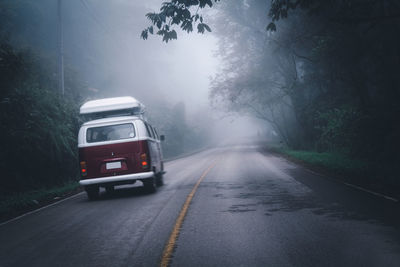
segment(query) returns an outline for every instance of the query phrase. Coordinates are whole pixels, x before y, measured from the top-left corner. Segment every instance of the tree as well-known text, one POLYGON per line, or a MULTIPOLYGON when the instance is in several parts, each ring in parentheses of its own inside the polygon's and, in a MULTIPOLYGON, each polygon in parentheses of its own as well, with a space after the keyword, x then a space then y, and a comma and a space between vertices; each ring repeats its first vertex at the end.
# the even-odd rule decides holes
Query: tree
MULTIPOLYGON (((398 150, 399 146, 400 126, 397 122, 398 102, 400 95, 399 57, 400 53, 400 4, 393 0, 329 0, 325 1, 311 0, 249 0, 245 1, 221 1, 218 14, 212 24, 220 43, 219 53, 223 56, 224 68, 214 79, 210 97, 213 102, 227 110, 245 112, 264 119, 271 123, 290 147, 349 153, 368 160, 375 170, 384 170, 388 176, 395 177, 394 163, 399 160, 398 150)), ((159 29, 158 34, 164 37, 164 41, 175 39, 165 35, 178 26, 190 33, 196 20, 197 8, 201 9, 199 1, 170 1, 163 4, 163 9, 158 13, 148 14, 150 21, 159 29), (181 8, 183 16, 168 7, 181 8)), ((143 32, 142 37, 147 38, 148 29, 143 32)))
MULTIPOLYGON (((77 104, 73 96, 69 94, 64 99, 60 98, 54 87, 57 83, 47 66, 52 64, 43 64, 44 60, 38 56, 34 56, 31 51, 19 51, 4 42, 0 47, 0 81, 2 85, 0 93, 0 144, 1 148, 0 155, 0 165, 3 171, 2 179, 0 179, 0 186, 2 193, 7 194, 24 190, 53 185, 76 179, 77 175, 77 166, 76 136, 79 126, 77 114, 78 110, 77 104)), ((68 86, 80 87, 76 83, 68 86)))
POLYGON ((147 39, 149 34, 156 34, 162 36, 163 41, 167 42, 174 39, 177 39, 177 33, 174 27, 178 27, 187 32, 192 32, 195 26, 197 29, 198 33, 205 33, 205 31, 211 32, 211 28, 205 23, 203 17, 199 12, 200 9, 213 6, 213 2, 217 2, 220 0, 170 0, 172 1, 163 2, 159 13, 149 13, 145 16, 151 21, 152 25, 143 30, 141 36, 143 39, 147 39))

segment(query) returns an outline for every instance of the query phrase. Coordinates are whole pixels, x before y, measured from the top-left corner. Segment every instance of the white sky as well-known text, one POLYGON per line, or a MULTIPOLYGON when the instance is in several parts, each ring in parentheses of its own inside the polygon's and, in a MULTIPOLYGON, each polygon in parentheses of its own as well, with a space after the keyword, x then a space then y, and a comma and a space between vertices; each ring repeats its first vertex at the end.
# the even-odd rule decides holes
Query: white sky
MULTIPOLYGON (((108 69, 98 70, 106 73, 111 77, 104 77, 107 81, 104 86, 112 87, 109 96, 129 94, 140 99, 144 94, 147 101, 150 96, 165 98, 172 104, 181 101, 185 102, 188 111, 196 109, 202 106, 208 105, 208 94, 210 77, 216 74, 219 63, 218 59, 214 57, 214 52, 217 48, 217 39, 210 33, 202 35, 195 32, 188 34, 184 32, 178 32, 178 39, 165 44, 158 35, 151 36, 145 41, 139 38, 141 31, 151 23, 145 18, 145 13, 157 11, 161 5, 162 1, 154 0, 145 1, 133 0, 115 0, 111 1, 99 0, 87 0, 88 5, 94 14, 103 19, 100 24, 92 20, 88 20, 88 29, 92 28, 101 33, 94 37, 99 41, 94 45, 99 47, 96 58, 92 59, 99 65, 106 65, 108 69), (106 28, 101 31, 97 28, 106 28)), ((96 74, 96 66, 88 72, 96 74)), ((81 16, 87 16, 87 10, 83 10, 81 16)))
MULTIPOLYGON (((178 31, 178 39, 165 44, 158 35, 150 35, 148 40, 142 40, 139 35, 145 27, 150 26, 150 22, 146 19, 145 13, 158 11, 162 1, 158 0, 86 0, 89 9, 79 5, 79 0, 74 0, 64 11, 70 15, 66 17, 65 25, 75 25, 65 32, 66 46, 77 48, 72 52, 91 63, 82 73, 87 79, 89 87, 101 89, 106 94, 98 97, 111 97, 125 95, 130 95, 138 99, 151 108, 160 100, 167 101, 171 107, 181 101, 185 103, 187 115, 194 114, 200 110, 214 115, 219 122, 216 131, 243 136, 253 135, 259 131, 254 120, 247 118, 238 118, 238 116, 222 119, 223 115, 211 110, 208 98, 210 77, 217 74, 221 63, 216 54, 218 39, 211 33, 197 34, 196 30, 190 34, 178 31)), ((212 16, 215 11, 211 10, 207 15, 212 16)))

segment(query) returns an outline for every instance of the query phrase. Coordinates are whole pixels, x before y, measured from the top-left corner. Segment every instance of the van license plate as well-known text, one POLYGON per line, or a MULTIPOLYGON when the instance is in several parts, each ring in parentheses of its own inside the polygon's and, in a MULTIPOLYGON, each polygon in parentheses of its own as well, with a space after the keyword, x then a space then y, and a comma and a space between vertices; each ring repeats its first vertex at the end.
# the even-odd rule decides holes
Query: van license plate
POLYGON ((121 168, 121 162, 109 162, 111 163, 106 163, 106 169, 114 169, 121 168))

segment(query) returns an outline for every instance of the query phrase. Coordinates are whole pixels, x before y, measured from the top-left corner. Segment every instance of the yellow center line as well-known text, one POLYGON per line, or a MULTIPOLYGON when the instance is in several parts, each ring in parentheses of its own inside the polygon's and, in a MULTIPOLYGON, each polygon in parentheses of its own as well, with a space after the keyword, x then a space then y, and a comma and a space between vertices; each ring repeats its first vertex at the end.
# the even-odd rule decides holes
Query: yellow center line
POLYGON ((188 196, 183 206, 175 223, 173 230, 165 247, 163 253, 160 265, 162 267, 166 267, 169 265, 173 252, 176 242, 180 232, 181 227, 183 223, 185 216, 186 215, 190 204, 199 186, 202 181, 213 167, 216 165, 216 161, 207 169, 204 171, 199 179, 196 183, 190 194, 188 196))

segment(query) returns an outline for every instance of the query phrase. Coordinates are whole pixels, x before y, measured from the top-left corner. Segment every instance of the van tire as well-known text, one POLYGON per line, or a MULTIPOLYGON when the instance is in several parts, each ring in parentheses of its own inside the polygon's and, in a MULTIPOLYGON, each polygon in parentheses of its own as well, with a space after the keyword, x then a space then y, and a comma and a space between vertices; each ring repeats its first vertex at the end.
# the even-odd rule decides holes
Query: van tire
POLYGON ((156 182, 157 186, 161 186, 164 185, 163 172, 159 172, 156 176, 156 182))
POLYGON ((105 187, 107 194, 113 194, 115 191, 115 187, 113 186, 107 186, 105 187))
POLYGON ((93 185, 91 186, 87 186, 86 185, 85 190, 90 201, 91 200, 95 200, 99 198, 99 187, 97 186, 93 186, 93 185))
POLYGON ((156 192, 157 188, 156 179, 157 178, 153 177, 142 181, 145 189, 147 192, 152 193, 156 192))

